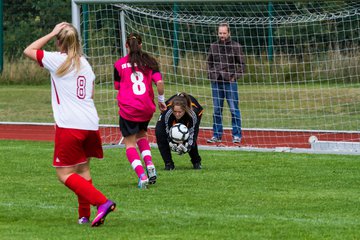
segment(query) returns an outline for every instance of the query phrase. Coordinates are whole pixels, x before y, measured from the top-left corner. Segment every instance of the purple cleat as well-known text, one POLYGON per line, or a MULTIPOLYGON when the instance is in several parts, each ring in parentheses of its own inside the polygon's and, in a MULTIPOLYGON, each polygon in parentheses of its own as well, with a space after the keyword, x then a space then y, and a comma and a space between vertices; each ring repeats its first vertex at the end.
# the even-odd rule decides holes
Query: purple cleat
POLYGON ((92 227, 96 227, 99 226, 104 223, 106 217, 110 212, 114 211, 116 207, 116 203, 112 202, 111 200, 107 200, 106 202, 98 207, 97 215, 96 216, 92 222, 92 227))

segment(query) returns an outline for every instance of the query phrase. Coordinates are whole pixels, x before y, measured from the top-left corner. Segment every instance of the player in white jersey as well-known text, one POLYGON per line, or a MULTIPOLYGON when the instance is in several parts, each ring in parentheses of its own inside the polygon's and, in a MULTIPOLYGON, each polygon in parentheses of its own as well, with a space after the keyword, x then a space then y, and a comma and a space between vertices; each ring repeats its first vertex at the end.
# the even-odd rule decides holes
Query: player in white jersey
POLYGON ((50 33, 38 39, 32 43, 24 50, 24 54, 31 59, 38 62, 40 66, 48 70, 51 76, 51 87, 52 107, 56 125, 55 140, 55 145, 53 163, 59 180, 77 195, 79 206, 78 210, 79 214, 79 224, 88 223, 90 218, 90 204, 97 207, 97 215, 92 222, 92 226, 100 226, 104 221, 106 216, 115 209, 116 204, 110 200, 102 193, 92 185, 92 181, 90 173, 90 158, 94 157, 102 159, 103 155, 101 140, 99 132, 99 118, 93 100, 95 75, 90 65, 83 55, 79 37, 76 29, 69 23, 63 22, 56 25, 50 33), (58 52, 49 52, 41 49, 52 39, 56 38, 56 43, 58 48, 58 52))

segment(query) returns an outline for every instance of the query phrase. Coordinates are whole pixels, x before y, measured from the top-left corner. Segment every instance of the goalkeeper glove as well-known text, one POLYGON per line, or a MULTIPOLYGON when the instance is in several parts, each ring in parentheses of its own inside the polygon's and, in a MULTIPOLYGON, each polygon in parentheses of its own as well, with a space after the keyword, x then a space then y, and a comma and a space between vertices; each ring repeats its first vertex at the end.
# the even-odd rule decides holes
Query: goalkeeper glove
POLYGON ((177 149, 178 145, 177 144, 172 142, 172 141, 169 142, 169 146, 171 150, 172 151, 177 152, 177 149))
POLYGON ((177 147, 177 148, 176 152, 180 155, 181 155, 190 151, 190 147, 188 143, 186 142, 182 144, 179 144, 177 147))

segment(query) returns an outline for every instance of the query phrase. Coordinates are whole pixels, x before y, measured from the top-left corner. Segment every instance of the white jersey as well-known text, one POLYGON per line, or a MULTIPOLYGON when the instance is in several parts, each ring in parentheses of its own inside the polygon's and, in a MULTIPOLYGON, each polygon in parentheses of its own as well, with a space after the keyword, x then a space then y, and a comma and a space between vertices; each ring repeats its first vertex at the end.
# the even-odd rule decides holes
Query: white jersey
POLYGON ((56 71, 67 58, 67 54, 58 52, 49 52, 41 50, 37 50, 37 59, 39 64, 50 71, 51 79, 51 89, 52 107, 55 121, 58 127, 67 128, 89 130, 98 130, 99 126, 99 119, 92 96, 94 87, 95 75, 88 61, 83 57, 81 57, 81 67, 78 72, 74 69, 61 77, 56 75, 56 71))

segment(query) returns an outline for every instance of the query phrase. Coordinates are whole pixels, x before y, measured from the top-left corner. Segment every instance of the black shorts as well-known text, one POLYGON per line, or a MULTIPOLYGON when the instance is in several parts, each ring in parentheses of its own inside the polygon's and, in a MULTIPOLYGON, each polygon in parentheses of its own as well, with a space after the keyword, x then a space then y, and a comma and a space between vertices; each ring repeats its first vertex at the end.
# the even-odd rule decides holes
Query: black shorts
POLYGON ((120 116, 119 119, 119 124, 120 130, 123 136, 124 137, 125 137, 138 133, 142 130, 147 131, 148 125, 150 121, 142 122, 135 122, 125 119, 120 116))

